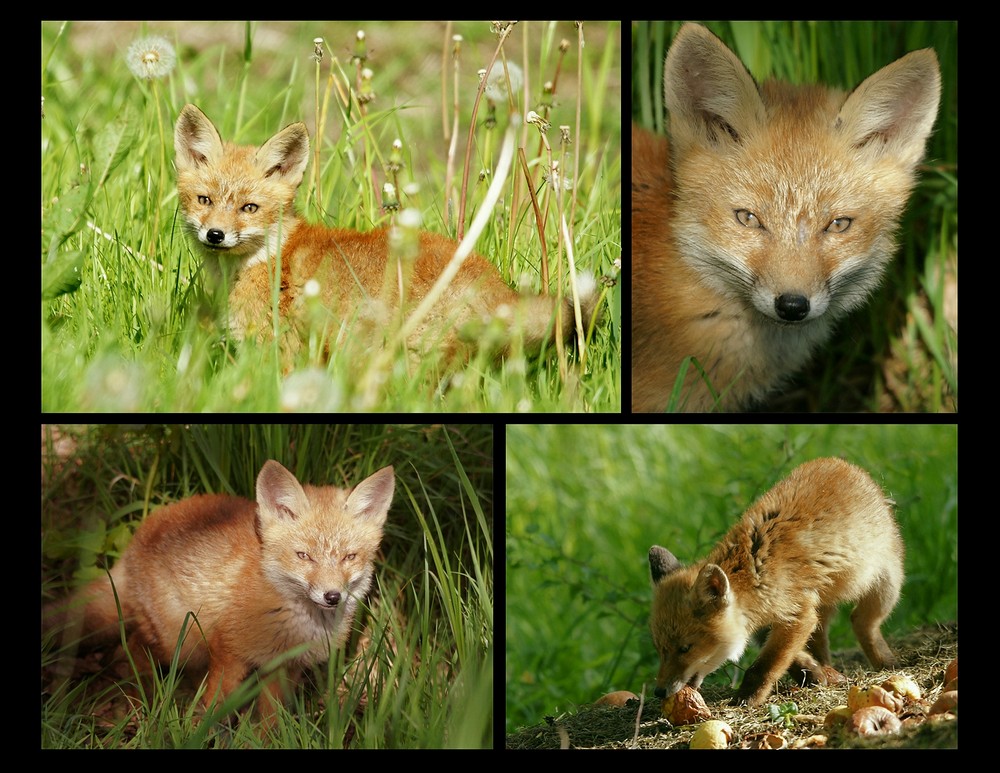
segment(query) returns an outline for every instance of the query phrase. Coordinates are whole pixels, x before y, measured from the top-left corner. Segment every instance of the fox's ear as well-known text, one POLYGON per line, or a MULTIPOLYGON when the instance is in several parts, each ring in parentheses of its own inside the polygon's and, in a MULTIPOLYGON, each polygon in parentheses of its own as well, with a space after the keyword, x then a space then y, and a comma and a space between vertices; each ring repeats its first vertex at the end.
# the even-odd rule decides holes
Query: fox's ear
POLYGON ((669 115, 671 138, 680 148, 698 141, 714 145, 737 142, 766 123, 766 111, 756 84, 744 64, 723 42, 707 29, 698 24, 688 23, 679 30, 669 50, 664 67, 664 96, 669 115))
POLYGON ((863 81, 847 98, 838 115, 837 128, 855 148, 872 153, 877 157, 894 156, 906 166, 914 167, 923 156, 925 143, 933 126, 937 114, 940 95, 940 73, 937 57, 932 48, 912 52, 884 67, 863 81))
POLYGON ((203 112, 192 104, 188 104, 182 109, 175 127, 175 164, 179 171, 213 163, 223 155, 223 144, 219 132, 203 112))
POLYGON ((309 155, 309 143, 308 132, 304 123, 298 122, 288 126, 269 139, 256 153, 255 162, 265 177, 277 176, 286 179, 289 184, 297 187, 302 181, 309 155))
POLYGON ((276 461, 267 460, 257 478, 256 489, 259 517, 264 518, 295 518, 303 515, 308 511, 309 505, 308 499, 300 483, 292 473, 276 461))
POLYGON ((692 589, 692 593, 695 599, 696 607, 700 609, 715 609, 723 607, 729 604, 731 600, 730 591, 730 586, 727 575, 722 568, 714 564, 709 564, 701 569, 692 589))
POLYGON ((346 505, 348 513, 357 518, 368 519, 380 524, 385 522, 394 491, 394 468, 390 466, 378 471, 360 483, 349 495, 346 505))
POLYGON ((649 559, 651 578, 654 585, 668 575, 681 568, 682 564, 674 555, 664 548, 659 546, 653 545, 649 551, 649 559))

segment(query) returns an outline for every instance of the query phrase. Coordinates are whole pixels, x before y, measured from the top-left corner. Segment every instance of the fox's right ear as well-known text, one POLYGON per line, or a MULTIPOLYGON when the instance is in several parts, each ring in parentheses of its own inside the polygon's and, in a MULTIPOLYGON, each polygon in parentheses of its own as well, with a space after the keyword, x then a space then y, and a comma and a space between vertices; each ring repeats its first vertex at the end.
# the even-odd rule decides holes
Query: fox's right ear
POLYGON ((684 147, 699 143, 711 146, 723 146, 734 141, 739 143, 766 123, 766 110, 755 82, 743 62, 718 38, 706 28, 694 23, 687 23, 679 30, 668 52, 664 67, 664 98, 670 117, 670 133, 675 146, 684 147))
POLYGON ((264 518, 297 518, 307 513, 309 509, 309 501, 301 485, 295 476, 279 463, 269 459, 263 466, 257 478, 256 489, 259 517, 264 518))
POLYGON ((674 555, 664 548, 659 546, 653 545, 649 551, 649 559, 651 578, 654 585, 668 575, 681 568, 682 564, 674 555))
POLYGON ((175 127, 175 164, 178 172, 216 162, 223 155, 223 145, 221 137, 217 129, 203 112, 191 103, 182 108, 175 127))

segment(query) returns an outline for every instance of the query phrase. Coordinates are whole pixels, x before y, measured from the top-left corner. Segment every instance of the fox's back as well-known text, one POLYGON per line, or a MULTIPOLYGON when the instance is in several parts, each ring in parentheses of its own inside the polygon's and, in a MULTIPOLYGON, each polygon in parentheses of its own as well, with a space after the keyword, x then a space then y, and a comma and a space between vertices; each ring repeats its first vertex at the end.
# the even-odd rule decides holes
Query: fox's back
POLYGON ((214 619, 242 593, 249 583, 256 586, 255 578, 261 575, 261 546, 255 530, 256 504, 248 499, 220 494, 207 494, 192 497, 152 512, 136 532, 130 545, 116 568, 125 574, 132 599, 156 599, 158 617, 167 619, 171 625, 178 624, 189 610, 201 610, 206 619, 214 619))
POLYGON ((730 577, 737 594, 743 593, 756 614, 773 613, 778 617, 802 605, 804 596, 817 596, 824 605, 855 600, 882 578, 902 576, 903 545, 890 499, 866 471, 842 460, 826 457, 802 465, 757 500, 708 556, 706 562, 718 564, 730 577))

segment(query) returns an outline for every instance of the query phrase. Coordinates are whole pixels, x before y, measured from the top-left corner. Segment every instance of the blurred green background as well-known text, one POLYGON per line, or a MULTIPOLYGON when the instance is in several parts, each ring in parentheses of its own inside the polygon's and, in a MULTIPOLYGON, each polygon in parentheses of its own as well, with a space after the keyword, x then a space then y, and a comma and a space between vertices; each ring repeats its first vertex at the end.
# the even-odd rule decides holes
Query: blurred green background
MULTIPOLYGON (((686 563, 701 559, 751 502, 801 462, 821 456, 841 456, 867 469, 895 500, 906 547, 906 581, 900 603, 883 628, 889 638, 924 624, 957 619, 957 427, 953 425, 662 425, 646 426, 512 425, 507 428, 506 607, 506 730, 533 725, 615 690, 651 691, 658 663, 647 628, 651 592, 646 552, 653 543, 667 547, 686 563)), ((836 651, 856 647, 845 608, 831 631, 831 648, 836 651)), ((714 679, 726 680, 732 665, 716 672, 714 679)))

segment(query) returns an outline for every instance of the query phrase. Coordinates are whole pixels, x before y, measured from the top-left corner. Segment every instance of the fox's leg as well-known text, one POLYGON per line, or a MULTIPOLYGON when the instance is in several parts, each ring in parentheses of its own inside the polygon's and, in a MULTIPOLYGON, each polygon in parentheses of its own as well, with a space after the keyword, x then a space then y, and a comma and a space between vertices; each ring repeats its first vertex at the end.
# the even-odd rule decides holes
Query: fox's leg
POLYGON ((829 626, 833 616, 837 610, 836 604, 821 607, 818 612, 818 625, 810 637, 806 650, 795 658, 788 675, 799 684, 814 684, 825 685, 841 683, 847 681, 845 677, 833 668, 828 636, 829 626))
POLYGON ((222 657, 213 652, 210 657, 209 668, 206 680, 206 688, 202 700, 204 707, 208 709, 215 705, 221 704, 244 680, 249 670, 248 666, 238 659, 222 657))
POLYGON ((832 661, 829 646, 828 632, 830 623, 837 609, 836 604, 821 607, 819 611, 819 623, 810 638, 807 648, 809 653, 822 665, 831 665, 832 661))
POLYGON ((852 626, 862 648, 872 665, 879 669, 891 668, 896 664, 896 658, 882 636, 880 629, 881 624, 893 609, 899 597, 901 581, 901 571, 898 578, 894 576, 873 587, 866 595, 861 598, 851 614, 852 626))
POLYGON ((818 623, 818 615, 814 607, 805 607, 799 618, 790 623, 772 623, 770 634, 757 659, 746 672, 741 686, 737 694, 737 699, 752 706, 760 705, 770 694, 776 682, 789 668, 795 659, 803 653, 811 635, 818 623))
POLYGON ((830 622, 837 609, 837 605, 828 605, 820 608, 818 612, 818 622, 808 641, 805 651, 801 652, 796 656, 788 673, 791 678, 799 684, 817 684, 826 685, 828 681, 827 674, 822 666, 829 666, 832 662, 829 646, 828 631, 830 622))
POLYGON ((267 676, 258 700, 258 714, 265 729, 274 728, 279 705, 282 705, 292 686, 297 682, 300 671, 296 669, 279 668, 278 671, 267 676))

